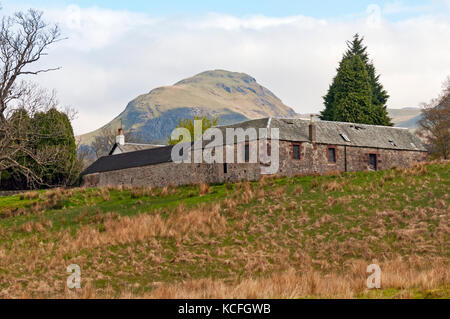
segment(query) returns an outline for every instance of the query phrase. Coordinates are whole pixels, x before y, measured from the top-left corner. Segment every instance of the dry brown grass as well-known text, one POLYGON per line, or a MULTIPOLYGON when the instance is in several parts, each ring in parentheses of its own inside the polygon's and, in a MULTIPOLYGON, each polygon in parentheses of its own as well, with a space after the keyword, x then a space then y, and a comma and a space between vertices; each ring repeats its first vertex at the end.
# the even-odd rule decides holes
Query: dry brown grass
POLYGON ((25 199, 30 200, 34 200, 39 198, 39 192, 35 191, 31 191, 24 194, 21 194, 20 197, 21 200, 25 199))
POLYGON ((160 195, 163 197, 165 197, 169 195, 169 189, 168 187, 164 187, 161 191, 160 195))
POLYGON ((426 166, 428 164, 424 163, 419 163, 409 168, 403 169, 401 173, 406 175, 409 176, 423 176, 428 174, 428 170, 426 166))
POLYGON ((177 211, 165 218, 160 214, 144 215, 140 215, 133 217, 118 217, 114 215, 106 215, 103 231, 86 226, 81 228, 77 233, 74 239, 66 234, 64 246, 64 250, 69 251, 77 251, 81 249, 90 249, 101 246, 139 242, 143 242, 149 239, 158 237, 163 238, 173 238, 177 241, 181 241, 189 236, 196 235, 203 235, 222 234, 226 229, 226 220, 219 212, 219 208, 217 205, 210 208, 205 207, 192 210, 177 209, 177 211))
POLYGON ((319 185, 319 183, 317 179, 313 179, 311 183, 311 188, 317 188, 319 185))
POLYGON ((211 191, 211 189, 209 185, 203 183, 199 185, 199 195, 202 196, 203 196, 210 193, 211 191))
MULTIPOLYGON (((130 192, 131 198, 136 199, 140 198, 145 197, 153 196, 152 188, 148 187, 134 187, 136 188, 132 188, 130 192)), ((108 195, 110 190, 108 189, 102 189, 104 190, 108 190, 108 195)))
POLYGON ((179 206, 173 201, 176 197, 166 199, 172 206, 159 206, 163 198, 177 190, 173 188, 147 190, 140 188, 124 188, 120 195, 109 189, 80 190, 77 200, 86 206, 74 211, 69 207, 44 213, 41 208, 69 198, 71 191, 63 190, 40 194, 39 205, 27 210, 8 208, 13 217, 34 211, 32 218, 21 216, 0 229, 0 297, 125 298, 176 298, 269 298, 330 297, 352 298, 374 294, 365 288, 366 266, 376 261, 382 268, 382 289, 394 289, 395 297, 406 298, 417 292, 444 289, 450 295, 448 238, 450 234, 449 195, 442 191, 449 178, 442 173, 442 182, 437 184, 435 174, 409 176, 397 170, 383 174, 379 180, 359 175, 359 184, 346 184, 355 177, 344 176, 325 179, 318 177, 297 184, 291 180, 265 179, 265 188, 259 183, 241 183, 218 189, 212 185, 210 196, 198 197, 198 186, 181 190, 188 200, 179 206), (66 267, 73 262, 82 268, 82 291, 75 292, 65 288, 66 267), (108 195, 121 201, 128 198, 130 213, 118 204, 116 212, 111 212, 111 203, 102 203, 108 195), (154 198, 129 199, 133 191, 138 196, 153 193, 154 198), (367 191, 379 186, 383 179, 384 188, 378 192, 367 191), (211 203, 210 199, 217 200, 218 204, 211 203), (49 223, 50 215, 55 224, 49 223))
POLYGON ((296 186, 294 190, 294 194, 299 195, 303 194, 304 191, 302 186, 301 185, 297 185, 299 186, 296 186))
POLYGON ((342 184, 335 180, 332 181, 327 183, 322 184, 321 189, 323 190, 321 191, 327 192, 342 191, 343 189, 342 184))
MULTIPOLYGON (((348 271, 344 273, 333 272, 327 274, 311 269, 302 273, 292 267, 281 273, 276 273, 266 277, 250 278, 228 282, 209 278, 197 280, 188 280, 173 284, 156 284, 150 293, 136 293, 131 290, 118 295, 110 288, 100 292, 94 291, 89 284, 76 294, 70 292, 62 297, 69 298, 75 297, 90 298, 136 298, 159 299, 256 299, 279 298, 287 299, 300 298, 347 298, 376 297, 377 290, 371 290, 367 288, 366 281, 369 275, 366 271, 368 265, 366 261, 360 260, 354 260, 348 266, 348 271)), ((407 258, 399 258, 381 263, 381 289, 389 289, 397 291, 389 297, 402 298, 412 298, 415 290, 424 294, 430 291, 442 289, 450 289, 450 266, 447 259, 435 259, 431 261, 421 257, 414 256, 407 258)), ((386 297, 382 293, 378 297, 386 297)))
POLYGON ((23 231, 28 233, 35 232, 42 232, 53 226, 53 224, 51 221, 47 220, 43 221, 33 221, 27 222, 21 225, 20 228, 23 231))

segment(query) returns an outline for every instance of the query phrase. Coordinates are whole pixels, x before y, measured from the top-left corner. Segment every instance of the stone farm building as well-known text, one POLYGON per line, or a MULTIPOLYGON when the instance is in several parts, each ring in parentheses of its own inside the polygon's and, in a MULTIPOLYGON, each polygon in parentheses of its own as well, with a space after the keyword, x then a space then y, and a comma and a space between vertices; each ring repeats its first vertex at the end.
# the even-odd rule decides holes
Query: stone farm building
MULTIPOLYGON (((255 128, 279 128, 279 165, 278 176, 289 176, 372 170, 382 170, 394 167, 406 167, 412 164, 426 160, 427 152, 419 139, 407 129, 340 122, 318 121, 299 119, 264 118, 264 119, 252 120, 226 127, 255 128)), ((121 135, 109 156, 102 157, 92 164, 83 174, 84 186, 91 187, 118 185, 157 187, 186 185, 190 184, 235 182, 243 180, 254 181, 261 178, 261 168, 264 163, 238 163, 232 164, 184 163, 178 164, 171 161, 172 146, 157 147, 133 146, 127 147, 121 135), (117 154, 118 149, 122 150, 117 154)), ((258 142, 271 143, 265 140, 258 142)))

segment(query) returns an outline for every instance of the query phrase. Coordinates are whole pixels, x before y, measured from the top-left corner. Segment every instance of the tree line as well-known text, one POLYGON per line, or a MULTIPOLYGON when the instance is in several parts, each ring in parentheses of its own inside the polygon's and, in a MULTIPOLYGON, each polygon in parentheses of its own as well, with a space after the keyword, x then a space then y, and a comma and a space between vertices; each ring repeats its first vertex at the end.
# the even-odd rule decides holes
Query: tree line
POLYGON ((0 187, 10 189, 23 189, 73 185, 77 183, 81 166, 77 159, 75 139, 71 123, 71 110, 61 110, 54 93, 49 93, 36 84, 25 79, 42 73, 58 70, 58 67, 46 69, 35 67, 40 59, 47 54, 47 49, 54 44, 63 39, 57 25, 49 25, 42 19, 43 13, 32 9, 25 12, 20 12, 2 18, 0 28, 0 183, 0 187))

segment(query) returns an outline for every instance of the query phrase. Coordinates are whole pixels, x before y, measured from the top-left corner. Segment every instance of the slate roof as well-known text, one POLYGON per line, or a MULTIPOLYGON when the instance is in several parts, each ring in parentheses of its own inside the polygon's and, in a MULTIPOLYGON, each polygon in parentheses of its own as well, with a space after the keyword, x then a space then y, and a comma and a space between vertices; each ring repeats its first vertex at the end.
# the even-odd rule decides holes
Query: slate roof
MULTIPOLYGON (((339 122, 320 121, 316 121, 316 142, 322 144, 343 145, 400 150, 421 151, 427 151, 418 137, 405 128, 401 128, 339 122), (346 141, 342 134, 346 135, 349 141, 346 141)), ((283 119, 277 119, 273 118, 270 124, 270 128, 277 127, 280 129, 280 140, 309 141, 309 128, 310 120, 300 119, 289 120, 283 119)))
POLYGON ((109 154, 110 155, 112 155, 117 148, 121 151, 121 153, 133 152, 143 150, 154 148, 159 148, 164 146, 162 145, 144 144, 130 143, 126 143, 123 145, 121 145, 117 143, 115 143, 112 148, 109 154))
MULTIPOLYGON (((346 145, 350 146, 415 151, 427 151, 419 139, 407 129, 390 127, 338 122, 320 121, 316 121, 316 143, 332 145, 346 145)), ((99 159, 83 172, 83 175, 116 170, 157 164, 171 161, 171 151, 173 146, 160 147, 147 149, 103 157, 99 159)), ((225 132, 226 128, 279 128, 280 140, 290 141, 309 142, 309 128, 310 120, 302 119, 295 119, 265 118, 264 119, 252 120, 227 126, 217 127, 225 132)), ((204 141, 203 147, 209 143, 209 141, 204 141)))
MULTIPOLYGON (((405 128, 401 128, 350 123, 342 122, 320 121, 315 121, 316 129, 316 143, 334 145, 345 145, 352 146, 400 150, 421 151, 427 151, 420 139, 405 128)), ((224 133, 227 127, 236 128, 240 127, 244 129, 253 127, 257 129, 262 128, 279 128, 279 139, 287 141, 309 142, 309 131, 310 119, 294 119, 266 118, 264 119, 253 120, 226 126, 218 126, 224 133)))
POLYGON ((120 154, 101 157, 85 170, 82 175, 118 170, 122 169, 152 165, 169 162, 171 162, 171 151, 174 146, 168 146, 164 147, 156 148, 120 154))

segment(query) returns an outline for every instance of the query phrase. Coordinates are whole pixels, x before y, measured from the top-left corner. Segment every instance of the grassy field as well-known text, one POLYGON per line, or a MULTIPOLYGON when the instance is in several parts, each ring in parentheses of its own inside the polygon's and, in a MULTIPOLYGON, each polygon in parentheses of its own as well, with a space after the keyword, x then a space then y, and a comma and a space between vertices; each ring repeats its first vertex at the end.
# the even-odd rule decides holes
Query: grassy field
POLYGON ((268 178, 255 183, 189 186, 177 188, 150 189, 144 188, 58 189, 0 198, 0 297, 125 298, 344 298, 450 298, 450 162, 417 165, 409 169, 276 179, 268 178), (366 286, 366 266, 375 263, 382 269, 381 289, 369 290, 366 286), (82 288, 71 290, 66 287, 66 266, 77 263, 81 268, 82 288))

